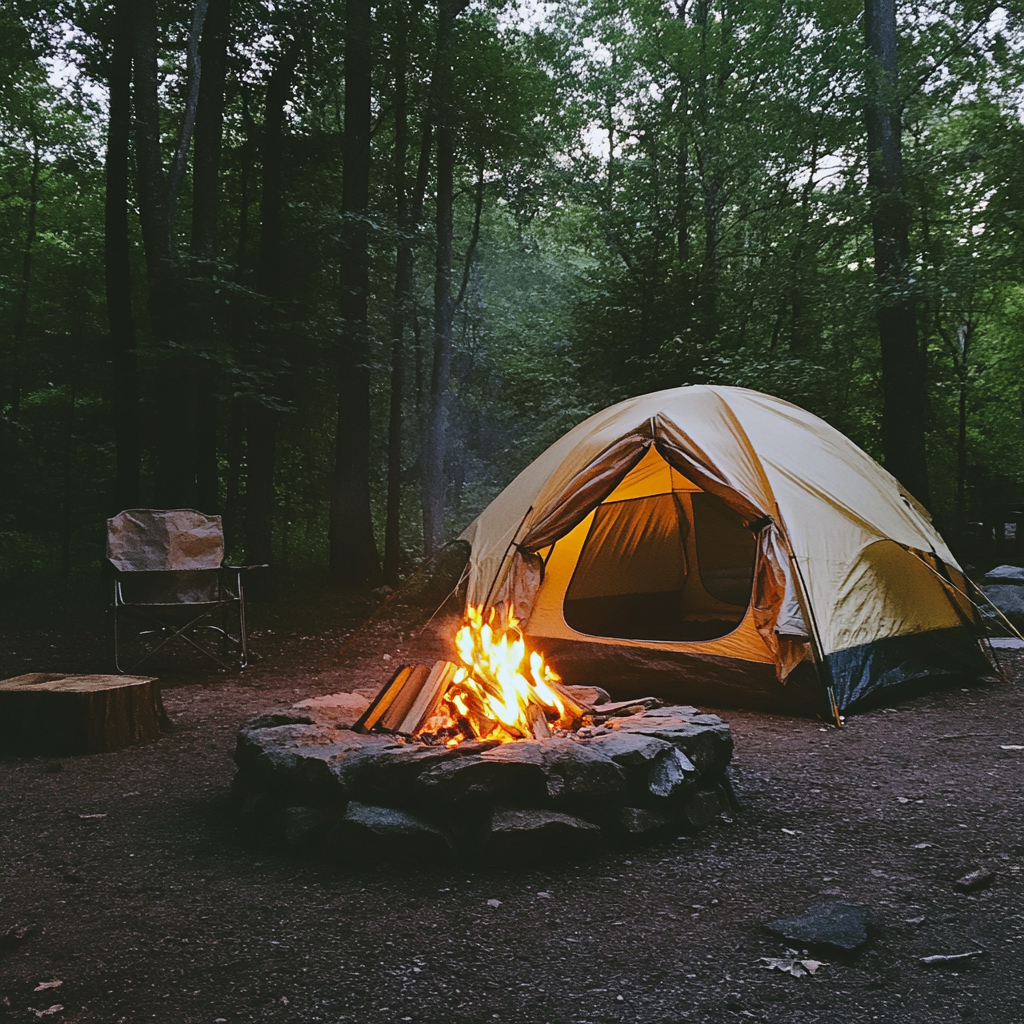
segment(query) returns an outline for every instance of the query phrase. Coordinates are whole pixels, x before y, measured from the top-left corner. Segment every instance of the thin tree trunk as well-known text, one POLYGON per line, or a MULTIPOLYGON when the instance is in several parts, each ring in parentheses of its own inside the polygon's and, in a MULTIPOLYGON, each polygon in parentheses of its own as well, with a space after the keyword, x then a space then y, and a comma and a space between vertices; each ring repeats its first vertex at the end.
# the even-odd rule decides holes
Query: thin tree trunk
POLYGON ((227 469, 226 489, 223 521, 224 525, 226 549, 231 557, 239 557, 242 551, 244 528, 244 510, 241 490, 245 442, 246 406, 242 399, 236 398, 231 401, 227 437, 226 453, 227 469))
POLYGON ((897 33, 895 0, 865 0, 865 26, 867 46, 871 60, 868 71, 866 114, 868 153, 868 190, 870 194, 877 293, 877 315, 882 361, 883 419, 883 446, 886 468, 923 503, 929 500, 925 439, 925 367, 918 341, 915 303, 909 289, 907 266, 909 255, 909 211, 903 187, 901 117, 898 89, 897 33))
POLYGON ((71 483, 72 477, 72 450, 77 392, 77 372, 71 376, 70 397, 66 416, 64 443, 62 500, 62 560, 61 569, 62 575, 66 578, 70 575, 71 559, 72 510, 73 500, 71 483))
POLYGON ((973 329, 973 324, 969 322, 960 327, 957 340, 958 402, 957 478, 956 491, 956 509, 957 527, 961 534, 965 531, 967 517, 966 498, 967 452, 967 430, 968 418, 967 399, 970 352, 973 329))
POLYGON ((379 579, 380 563, 373 531, 369 492, 370 396, 367 307, 368 295, 368 237, 367 218, 371 151, 371 68, 370 51, 371 9, 369 0, 346 0, 345 95, 345 118, 342 205, 345 223, 340 272, 340 312, 342 320, 338 386, 338 420, 330 516, 330 574, 337 584, 359 584, 379 579))
POLYGON ((176 345, 182 340, 179 321, 184 308, 173 261, 172 230, 167 182, 162 163, 158 85, 158 26, 155 0, 134 0, 130 5, 133 21, 133 87, 137 192, 149 287, 148 307, 153 338, 162 349, 163 360, 160 368, 158 461, 155 488, 155 502, 162 507, 192 506, 195 502, 194 446, 191 411, 191 376, 187 362, 176 345))
POLYGON ((404 8, 398 3, 396 10, 397 22, 394 44, 395 99, 394 180, 398 237, 393 311, 390 326, 391 344, 391 367, 388 439, 387 494, 383 572, 385 582, 394 587, 398 581, 401 551, 402 459, 402 418, 404 391, 404 335, 408 304, 412 289, 413 253, 407 205, 406 170, 408 146, 407 89, 407 24, 404 8))
MULTIPOLYGON (((197 57, 202 72, 199 83, 194 133, 192 229, 190 247, 196 281, 193 291, 194 323, 197 336, 214 341, 217 299, 210 282, 215 272, 217 252, 217 227, 220 193, 220 168, 222 144, 224 95, 231 0, 210 0, 197 57)), ((211 360, 198 368, 200 378, 197 393, 195 440, 196 497, 198 509, 211 514, 220 510, 217 449, 217 409, 216 366, 211 360)))
POLYGON ((115 7, 113 48, 109 68, 109 110, 105 173, 105 272, 107 315, 110 332, 113 390, 112 416, 115 439, 116 463, 112 512, 134 507, 139 503, 141 463, 139 396, 135 327, 133 311, 128 217, 131 98, 131 24, 128 0, 119 0, 115 7))
MULTIPOLYGON (((29 203, 24 248, 22 256, 22 270, 17 302, 12 340, 12 367, 10 389, 10 411, 6 417, 0 417, 0 428, 7 419, 14 423, 20 418, 21 380, 21 360, 23 343, 27 332, 33 252, 37 230, 36 226, 39 197, 39 183, 41 167, 41 153, 38 139, 33 133, 33 152, 29 188, 29 203)), ((7 443, 4 432, 0 429, 0 495, 12 489, 15 482, 7 479, 6 468, 3 464, 7 443)), ((4 504, 0 496, 0 506, 4 504)))
MULTIPOLYGON (((291 83, 298 53, 292 46, 280 56, 268 80, 263 134, 260 255, 257 277, 259 291, 270 300, 278 297, 280 290, 282 269, 282 212, 283 146, 285 130, 285 108, 291 94, 291 83)), ((272 564, 272 543, 275 488, 274 479, 278 412, 262 402, 252 401, 247 411, 245 544, 246 560, 251 564, 272 564)), ((273 326, 267 332, 272 340, 278 334, 273 326)))
POLYGON ((211 263, 216 257, 218 216, 220 195, 220 171, 223 129, 223 115, 231 0, 210 0, 198 53, 202 71, 199 84, 194 131, 193 182, 191 252, 193 259, 202 263, 211 263))
MULTIPOLYGON (((247 410, 246 425, 247 470, 246 475, 245 551, 247 563, 255 565, 273 565, 273 513, 275 502, 274 473, 276 457, 277 413, 258 401, 251 401, 247 410)), ((258 583, 262 596, 266 596, 267 588, 258 583)))
POLYGON ((446 482, 444 467, 447 437, 448 404, 451 369, 451 346, 455 304, 451 291, 452 276, 455 139, 453 120, 450 51, 456 13, 455 0, 441 0, 439 5, 434 100, 437 145, 436 216, 436 242, 434 298, 433 351, 425 443, 422 459, 422 486, 424 541, 426 554, 434 554, 445 542, 444 518, 446 482))

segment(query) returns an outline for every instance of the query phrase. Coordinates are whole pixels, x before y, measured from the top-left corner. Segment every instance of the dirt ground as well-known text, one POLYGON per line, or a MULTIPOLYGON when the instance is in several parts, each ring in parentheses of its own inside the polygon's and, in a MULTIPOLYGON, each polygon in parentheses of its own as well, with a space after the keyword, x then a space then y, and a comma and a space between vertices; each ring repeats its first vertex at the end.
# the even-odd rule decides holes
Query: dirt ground
MULTIPOLYGON (((574 1024, 588 1022, 768 1021, 773 1022, 1024 1022, 1024 751, 1002 748, 1024 745, 1024 663, 1016 652, 1001 655, 1010 682, 939 693, 852 718, 841 732, 811 721, 725 709, 737 743, 732 776, 745 808, 697 837, 572 865, 525 864, 521 871, 472 871, 457 864, 430 874, 379 868, 356 874, 253 844, 236 830, 229 798, 235 728, 248 715, 323 693, 384 681, 396 659, 421 645, 401 623, 387 622, 338 653, 358 605, 324 601, 309 618, 287 602, 254 610, 254 645, 263 657, 242 676, 206 672, 185 662, 161 668, 165 704, 175 729, 158 741, 107 754, 58 760, 0 758, 0 930, 32 926, 25 940, 0 948, 0 1021, 196 1024, 254 1021, 574 1024), (848 959, 829 957, 815 975, 795 979, 758 962, 787 952, 762 926, 829 898, 868 904, 878 925, 866 950, 848 959), (996 870, 994 885, 971 895, 955 892, 952 882, 976 866, 996 870), (967 967, 927 967, 920 957, 979 950, 985 955, 967 967)), ((31 670, 101 671, 102 641, 89 623, 73 629, 18 628, 0 635, 0 678, 31 670)))

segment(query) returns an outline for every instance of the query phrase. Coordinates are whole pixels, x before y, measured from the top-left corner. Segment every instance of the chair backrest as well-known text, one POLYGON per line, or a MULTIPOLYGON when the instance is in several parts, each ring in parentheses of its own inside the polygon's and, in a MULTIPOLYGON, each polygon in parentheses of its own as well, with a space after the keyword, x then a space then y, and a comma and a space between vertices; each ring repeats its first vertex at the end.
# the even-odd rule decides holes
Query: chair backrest
POLYGON ((134 509, 123 511, 107 521, 107 559, 120 571, 143 571, 217 569, 224 559, 223 527, 221 517, 207 515, 191 509, 154 510, 150 509, 134 509))

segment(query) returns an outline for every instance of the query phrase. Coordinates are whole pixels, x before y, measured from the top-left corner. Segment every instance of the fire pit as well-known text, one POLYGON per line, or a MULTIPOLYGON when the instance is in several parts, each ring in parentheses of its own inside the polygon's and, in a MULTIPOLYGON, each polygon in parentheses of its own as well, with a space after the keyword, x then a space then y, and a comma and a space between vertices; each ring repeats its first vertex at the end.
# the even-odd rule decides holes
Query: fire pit
POLYGON ((471 609, 455 640, 457 662, 402 666, 376 695, 341 693, 301 702, 285 713, 264 715, 244 723, 237 736, 235 792, 246 829, 281 838, 294 848, 318 847, 332 857, 362 861, 390 858, 422 862, 458 855, 481 861, 531 862, 535 857, 587 855, 607 844, 624 845, 666 838, 703 827, 729 807, 730 795, 725 771, 732 754, 731 732, 721 719, 688 706, 663 706, 656 698, 614 703, 598 688, 566 687, 538 652, 529 652, 514 617, 471 609))

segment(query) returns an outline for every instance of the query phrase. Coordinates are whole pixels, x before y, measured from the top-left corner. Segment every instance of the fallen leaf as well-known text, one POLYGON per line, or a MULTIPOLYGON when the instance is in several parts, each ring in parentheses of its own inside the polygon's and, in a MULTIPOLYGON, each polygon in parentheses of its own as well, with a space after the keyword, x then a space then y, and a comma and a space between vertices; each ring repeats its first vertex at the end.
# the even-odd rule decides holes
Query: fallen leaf
POLYGON ((797 835, 796 831, 785 828, 782 828, 781 831, 786 834, 793 836, 797 835))
POLYGON ((797 978, 815 974, 823 966, 827 965, 823 962, 807 959, 760 957, 758 961, 765 969, 776 970, 789 974, 797 978))
POLYGON ((79 814, 78 817, 83 820, 96 819, 101 819, 106 817, 108 815, 105 813, 95 813, 93 814, 79 814))
POLYGON ((33 1013, 34 1013, 37 1018, 41 1018, 51 1016, 64 1010, 63 1004, 55 1004, 44 1010, 37 1010, 31 1007, 26 1008, 33 1013))
POLYGON ((913 846, 914 849, 922 849, 933 848, 934 844, 927 842, 921 842, 913 846))
POLYGON ((42 982, 32 991, 39 992, 56 988, 63 984, 62 980, 55 979, 47 982, 42 982))
POLYGON ((911 799, 901 796, 896 798, 900 804, 908 804, 911 799))
POLYGON ((1024 745, 1011 744, 1009 745, 1001 745, 1001 749, 1007 751, 1020 751, 1024 750, 1024 745))
POLYGON ((540 891, 536 894, 538 898, 551 899, 551 893, 544 891, 540 891))
POLYGON ((502 906, 502 901, 493 898, 487 900, 487 906, 495 908, 502 906))

